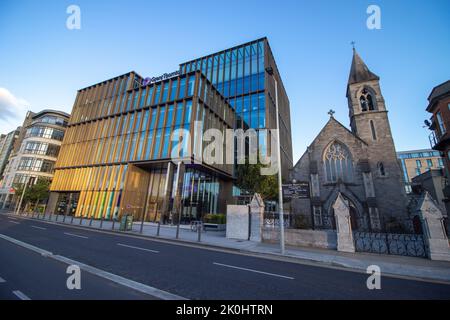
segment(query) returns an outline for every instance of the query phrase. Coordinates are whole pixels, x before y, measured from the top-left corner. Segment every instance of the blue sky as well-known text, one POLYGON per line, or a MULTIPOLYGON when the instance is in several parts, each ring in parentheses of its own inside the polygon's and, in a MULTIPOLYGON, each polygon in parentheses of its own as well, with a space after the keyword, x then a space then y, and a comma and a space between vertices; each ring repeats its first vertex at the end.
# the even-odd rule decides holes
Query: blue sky
POLYGON ((44 108, 55 108, 70 112, 78 89, 132 70, 144 76, 153 76, 178 69, 179 63, 264 36, 268 37, 290 99, 291 109, 294 162, 298 159, 329 118, 327 111, 332 107, 336 112, 335 117, 345 125, 349 125, 347 102, 345 94, 352 53, 350 42, 354 40, 358 51, 371 70, 381 77, 381 84, 389 115, 397 150, 428 148, 428 131, 422 127, 423 120, 429 117, 425 110, 428 96, 432 88, 450 78, 450 1, 381 1, 377 0, 299 1, 229 0, 225 2, 187 0, 181 1, 70 0, 15 1, 0 0, 0 132, 5 133, 20 124, 27 109, 38 111, 44 108), (376 3, 381 9, 381 30, 370 30, 366 27, 367 7, 376 3), (66 29, 67 7, 76 3, 81 9, 81 30, 66 29))

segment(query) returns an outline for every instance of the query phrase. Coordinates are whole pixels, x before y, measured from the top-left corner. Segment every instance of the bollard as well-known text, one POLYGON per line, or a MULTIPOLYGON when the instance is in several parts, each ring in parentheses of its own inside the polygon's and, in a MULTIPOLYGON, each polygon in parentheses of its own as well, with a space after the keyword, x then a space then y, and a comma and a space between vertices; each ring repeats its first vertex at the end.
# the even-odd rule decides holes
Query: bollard
POLYGON ((71 224, 73 224, 74 216, 74 214, 72 214, 71 219, 71 224))
POLYGON ((79 225, 82 225, 83 217, 83 215, 80 215, 80 220, 79 225))
POLYGON ((94 215, 91 215, 89 224, 90 228, 92 226, 93 216, 94 215))
POLYGON ((115 224, 115 217, 113 217, 112 220, 113 224, 112 222, 112 230, 114 230, 115 224))
POLYGON ((157 234, 155 235, 159 236, 160 234, 160 221, 158 221, 157 232, 157 234))
POLYGON ((103 215, 101 216, 100 225, 100 229, 102 229, 103 221, 103 215))
POLYGON ((63 223, 65 223, 66 217, 66 212, 63 217, 63 223))
POLYGON ((201 242, 201 226, 203 225, 199 224, 197 225, 198 237, 197 241, 200 242, 201 242))
POLYGON ((143 232, 144 220, 143 218, 141 223, 140 230, 141 235, 143 232))
POLYGON ((180 222, 179 220, 177 225, 176 232, 176 239, 180 238, 179 237, 180 222))

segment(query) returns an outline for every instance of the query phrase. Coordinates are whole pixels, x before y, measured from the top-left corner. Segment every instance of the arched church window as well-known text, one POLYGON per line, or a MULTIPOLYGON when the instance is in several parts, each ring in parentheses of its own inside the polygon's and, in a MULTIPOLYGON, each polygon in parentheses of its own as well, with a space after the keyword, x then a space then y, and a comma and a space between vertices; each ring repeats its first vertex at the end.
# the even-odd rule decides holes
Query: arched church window
POLYGON ((384 166, 385 165, 381 162, 380 161, 377 165, 378 172, 380 176, 386 176, 386 172, 384 166))
POLYGON ((324 165, 326 180, 329 182, 337 182, 338 180, 347 181, 347 182, 352 181, 353 177, 353 168, 352 157, 347 147, 339 142, 333 142, 327 149, 324 154, 324 165))
POLYGON ((374 102, 372 94, 365 88, 364 88, 361 94, 360 99, 361 110, 364 112, 367 111, 372 111, 376 110, 375 102, 374 102))
POLYGON ((377 137, 375 129, 374 123, 371 119, 370 122, 370 124, 372 136, 373 140, 377 140, 377 137))

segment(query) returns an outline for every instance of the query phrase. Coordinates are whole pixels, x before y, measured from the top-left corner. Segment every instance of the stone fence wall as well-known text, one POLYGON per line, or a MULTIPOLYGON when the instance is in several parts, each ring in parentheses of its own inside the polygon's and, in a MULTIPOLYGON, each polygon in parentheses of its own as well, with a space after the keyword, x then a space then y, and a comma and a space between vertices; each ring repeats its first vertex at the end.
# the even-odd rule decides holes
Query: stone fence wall
MULTIPOLYGON (((319 248, 332 249, 337 250, 337 236, 335 231, 331 230, 323 230, 321 231, 313 230, 293 229, 285 229, 285 244, 292 246, 312 247, 319 248)), ((262 241, 268 243, 279 243, 279 236, 280 232, 278 227, 263 227, 262 230, 262 241)))

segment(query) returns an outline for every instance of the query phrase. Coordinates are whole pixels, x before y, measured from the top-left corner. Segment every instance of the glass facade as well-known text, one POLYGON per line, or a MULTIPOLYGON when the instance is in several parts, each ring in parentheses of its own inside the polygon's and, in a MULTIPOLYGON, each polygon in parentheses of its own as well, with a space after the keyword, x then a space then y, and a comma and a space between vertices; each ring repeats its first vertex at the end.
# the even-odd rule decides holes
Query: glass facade
MULTIPOLYGON (((274 70, 274 78, 278 81, 279 111, 283 174, 287 176, 292 164, 292 153, 289 102, 266 37, 182 64, 178 75, 150 83, 134 72, 128 73, 88 87, 78 91, 68 128, 61 149, 51 190, 58 197, 56 208, 61 207, 71 201, 77 205, 72 213, 78 216, 109 219, 119 217, 124 213, 133 214, 135 218, 150 221, 160 221, 169 217, 176 197, 180 199, 182 221, 197 220, 210 213, 224 213, 227 201, 232 194, 233 165, 220 163, 206 164, 203 160, 196 164, 199 134, 212 127, 224 133, 226 129, 253 128, 260 130, 258 137, 264 154, 270 153, 269 137, 264 129, 276 128, 275 95, 275 83, 265 71, 270 65, 274 70), (179 178, 174 172, 173 158, 190 158, 179 178), (201 121, 200 132, 194 130, 195 121, 201 121), (182 184, 175 189, 175 180, 182 184), (190 136, 185 137, 185 132, 189 132, 190 136)), ((30 146, 30 150, 42 148, 30 146)))
MULTIPOLYGON (((56 171, 50 191, 58 193, 57 208, 62 207, 62 203, 67 203, 70 193, 77 199, 73 213, 78 216, 109 219, 117 217, 133 204, 135 218, 150 221, 159 220, 164 209, 164 200, 176 195, 165 189, 168 172, 168 164, 173 157, 191 157, 190 151, 194 146, 194 137, 172 135, 175 130, 184 129, 194 133, 194 120, 203 120, 201 130, 217 128, 224 134, 226 129, 234 128, 235 114, 232 108, 201 72, 194 72, 143 86, 130 88, 123 92, 123 84, 136 76, 132 73, 79 91, 71 119, 56 166, 56 171), (107 102, 98 99, 106 89, 106 93, 103 97, 107 102), (95 112, 90 109, 100 107, 95 112)), ((231 181, 233 174, 233 166, 220 163, 193 169, 188 164, 182 180, 183 185, 181 197, 183 221, 200 217, 207 213, 217 213, 219 209, 218 203, 219 185, 224 178, 231 181)), ((30 149, 41 149, 32 145, 30 149)))
POLYGON ((278 82, 279 116, 281 144, 281 156, 283 177, 287 178, 288 172, 292 167, 292 149, 289 101, 277 69, 270 47, 266 38, 262 38, 239 46, 181 64, 179 69, 182 74, 196 70, 200 70, 213 84, 216 89, 225 97, 236 113, 235 128, 252 128, 262 131, 258 135, 258 141, 261 152, 265 155, 270 151, 270 138, 264 129, 276 129, 275 106, 275 87, 270 75, 265 72, 267 66, 275 69, 274 76, 278 82))
POLYGON ((225 51, 180 65, 180 71, 183 73, 199 70, 212 82, 214 86, 227 100, 232 105, 236 112, 237 116, 235 127, 240 128, 250 127, 255 128, 266 128, 265 87, 265 65, 264 58, 265 42, 262 38, 261 40, 239 47, 230 49, 225 51))

